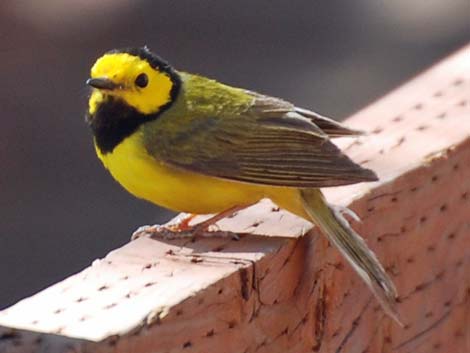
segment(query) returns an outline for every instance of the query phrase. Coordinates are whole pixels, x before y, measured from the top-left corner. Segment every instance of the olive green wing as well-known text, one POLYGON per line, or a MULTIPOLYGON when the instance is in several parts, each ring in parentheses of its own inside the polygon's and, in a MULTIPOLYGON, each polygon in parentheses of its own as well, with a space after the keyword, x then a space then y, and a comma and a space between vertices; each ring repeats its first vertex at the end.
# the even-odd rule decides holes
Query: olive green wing
POLYGON ((281 99, 263 95, 254 92, 248 91, 255 99, 252 109, 257 111, 260 114, 264 116, 266 115, 279 116, 289 113, 294 112, 308 119, 330 137, 336 137, 357 136, 364 135, 363 131, 352 129, 334 120, 307 109, 299 108, 288 102, 281 99))
POLYGON ((364 135, 363 131, 352 129, 338 122, 312 111, 301 108, 295 107, 295 111, 305 117, 308 118, 321 129, 330 137, 336 137, 357 136, 364 135))
MULTIPOLYGON (((321 187, 342 185, 360 182, 377 180, 375 173, 356 164, 340 151, 329 139, 327 134, 309 118, 301 114, 294 109, 286 111, 274 111, 273 104, 269 105, 272 109, 267 109, 266 102, 259 104, 255 102, 252 107, 240 114, 214 117, 209 116, 192 119, 185 127, 178 132, 173 129, 171 135, 164 131, 152 131, 145 143, 149 153, 158 159, 176 167, 207 175, 244 182, 278 186, 299 187, 321 187)), ((333 123, 332 130, 339 131, 333 123)))

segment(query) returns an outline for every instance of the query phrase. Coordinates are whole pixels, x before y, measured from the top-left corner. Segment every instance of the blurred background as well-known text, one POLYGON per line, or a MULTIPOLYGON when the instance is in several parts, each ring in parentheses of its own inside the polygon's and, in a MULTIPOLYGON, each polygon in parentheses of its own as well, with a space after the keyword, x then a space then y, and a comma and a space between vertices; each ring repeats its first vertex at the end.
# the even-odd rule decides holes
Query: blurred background
POLYGON ((470 0, 415 0, 298 1, 206 0, 195 1, 93 0, 68 1, 58 0, 3 0, 0 4, 0 162, 0 309, 5 307, 89 265, 94 259, 127 242, 132 231, 140 225, 167 221, 173 214, 134 198, 119 187, 101 166, 94 154, 90 132, 83 120, 88 91, 84 84, 92 64, 103 52, 113 48, 147 45, 177 68, 209 76, 230 84, 278 96, 337 119, 342 119, 368 104, 470 41, 470 0))

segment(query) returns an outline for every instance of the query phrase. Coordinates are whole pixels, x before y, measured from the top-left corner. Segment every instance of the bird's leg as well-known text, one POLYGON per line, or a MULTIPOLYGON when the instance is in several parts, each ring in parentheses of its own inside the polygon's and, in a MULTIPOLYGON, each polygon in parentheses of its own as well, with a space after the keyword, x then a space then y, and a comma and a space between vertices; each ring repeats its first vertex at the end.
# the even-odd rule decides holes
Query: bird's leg
POLYGON ((230 236, 236 238, 233 233, 225 232, 210 232, 208 229, 222 219, 232 215, 233 213, 246 207, 247 206, 235 206, 217 214, 202 222, 191 226, 189 224, 197 215, 192 214, 184 218, 178 223, 166 225, 141 226, 132 234, 131 241, 144 236, 163 238, 167 240, 174 239, 202 237, 217 236, 223 236, 225 237, 230 236))
POLYGON ((181 219, 171 224, 172 225, 167 225, 166 227, 172 230, 179 231, 185 231, 192 228, 190 227, 193 227, 189 225, 194 218, 197 217, 197 214, 184 214, 184 217, 181 219))
POLYGON ((141 226, 136 230, 132 233, 131 240, 134 240, 143 236, 150 236, 162 233, 173 233, 184 231, 191 228, 188 224, 198 215, 182 213, 179 215, 166 225, 147 225, 141 226))
POLYGON ((217 214, 216 214, 208 219, 195 225, 191 227, 190 228, 191 232, 195 233, 195 235, 202 235, 201 233, 209 232, 210 230, 209 231, 210 226, 215 226, 217 222, 223 219, 232 215, 236 212, 240 210, 245 208, 247 206, 234 206, 224 211, 217 214))

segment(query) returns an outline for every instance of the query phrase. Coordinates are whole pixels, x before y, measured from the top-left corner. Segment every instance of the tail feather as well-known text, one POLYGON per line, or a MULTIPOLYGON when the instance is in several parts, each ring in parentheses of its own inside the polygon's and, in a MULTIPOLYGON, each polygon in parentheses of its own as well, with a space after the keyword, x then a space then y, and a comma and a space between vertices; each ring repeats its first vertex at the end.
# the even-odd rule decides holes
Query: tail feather
POLYGON ((347 221, 339 211, 328 205, 319 189, 302 189, 300 193, 303 205, 306 212, 315 224, 319 226, 322 231, 330 241, 342 254, 369 287, 387 314, 402 326, 396 307, 396 303, 397 291, 392 281, 373 252, 367 246, 363 238, 356 233, 351 227, 347 221))

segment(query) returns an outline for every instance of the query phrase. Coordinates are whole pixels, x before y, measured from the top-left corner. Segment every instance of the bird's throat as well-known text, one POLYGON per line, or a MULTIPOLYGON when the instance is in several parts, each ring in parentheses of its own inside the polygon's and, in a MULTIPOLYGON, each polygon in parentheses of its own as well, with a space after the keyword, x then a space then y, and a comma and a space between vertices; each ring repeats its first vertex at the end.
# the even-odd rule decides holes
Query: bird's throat
POLYGON ((93 132, 96 145, 103 154, 111 153, 117 145, 136 131, 140 126, 146 122, 156 119, 159 114, 143 114, 123 101, 106 95, 101 102, 97 106, 94 112, 87 114, 87 121, 93 132))

